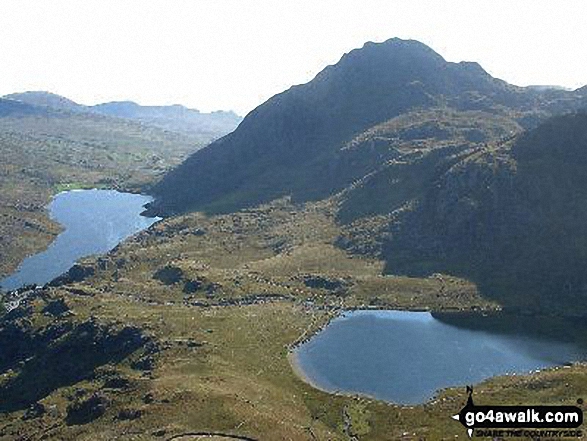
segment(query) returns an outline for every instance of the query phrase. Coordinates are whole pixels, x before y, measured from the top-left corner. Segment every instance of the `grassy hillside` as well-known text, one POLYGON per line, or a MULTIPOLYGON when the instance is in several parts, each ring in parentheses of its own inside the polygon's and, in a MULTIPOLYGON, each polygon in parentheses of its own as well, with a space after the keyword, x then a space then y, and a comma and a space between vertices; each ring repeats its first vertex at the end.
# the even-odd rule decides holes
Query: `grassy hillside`
MULTIPOLYGON (((402 308, 430 307, 441 310, 495 307, 482 299, 470 283, 442 275, 422 279, 382 276, 383 261, 350 255, 332 245, 341 231, 333 219, 334 204, 326 203, 298 206, 281 200, 265 207, 222 216, 185 215, 159 223, 103 257, 84 261, 81 265, 94 268, 94 275, 83 281, 33 292, 27 302, 0 320, 0 340, 7 356, 0 355, 0 392, 3 398, 0 416, 0 436, 7 439, 44 437, 50 439, 168 439, 192 435, 229 435, 238 439, 347 440, 451 439, 466 436, 461 425, 450 419, 466 402, 465 390, 446 390, 426 405, 410 407, 396 406, 365 398, 326 394, 311 387, 297 376, 288 353, 292 345, 308 337, 341 308, 366 305, 402 308), (333 284, 327 289, 317 282, 326 280, 333 284)), ((476 387, 477 403, 573 403, 587 392, 584 364, 527 375, 498 378, 476 387)))
POLYGON ((15 267, 23 257, 46 246, 59 229, 47 219, 44 208, 53 194, 64 189, 83 187, 98 187, 121 188, 137 191, 147 187, 200 146, 197 141, 187 136, 164 131, 129 121, 90 114, 74 113, 29 105, 15 101, 0 99, 0 218, 0 274, 5 274, 15 267))
MULTIPOLYGON (((585 254, 586 116, 577 113, 542 122, 551 115, 582 106, 586 92, 522 89, 492 78, 475 63, 448 63, 420 42, 393 40, 352 51, 309 83, 279 94, 252 112, 235 131, 193 155, 156 185, 155 213, 176 214, 129 239, 105 256, 83 259, 74 270, 45 288, 26 291, 19 307, 0 316, 0 439, 153 439, 432 440, 465 438, 463 427, 450 418, 466 403, 465 390, 449 388, 422 406, 397 406, 362 397, 328 394, 311 387, 298 374, 292 350, 345 308, 425 309, 440 312, 493 311, 503 306, 545 314, 582 315, 586 301, 585 254)), ((39 243, 54 234, 53 227, 37 215, 51 192, 65 184, 145 188, 176 162, 184 137, 124 120, 47 109, 9 101, 0 110, 3 157, 3 209, 18 234, 30 233, 39 243)), ((476 404, 575 404, 587 394, 587 365, 578 363, 534 373, 495 378, 476 386, 476 404)), ((17 256, 12 229, 7 231, 6 250, 17 256)), ((553 315, 534 318, 552 326, 553 315)), ((583 344, 587 339, 579 330, 575 339, 583 344)))

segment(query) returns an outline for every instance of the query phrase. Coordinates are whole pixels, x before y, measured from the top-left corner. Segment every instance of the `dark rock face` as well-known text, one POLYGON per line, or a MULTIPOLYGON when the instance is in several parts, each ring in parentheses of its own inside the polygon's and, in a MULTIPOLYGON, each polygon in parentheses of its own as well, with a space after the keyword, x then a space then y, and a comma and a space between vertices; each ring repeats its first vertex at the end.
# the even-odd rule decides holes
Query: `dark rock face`
POLYGON ((384 247, 388 272, 414 275, 445 271, 465 276, 477 282, 483 292, 508 306, 554 312, 563 305, 576 305, 578 313, 587 305, 587 273, 583 270, 587 265, 587 227, 584 221, 587 217, 587 114, 572 114, 554 118, 496 150, 487 151, 461 162, 442 175, 414 210, 406 211, 391 228, 391 238, 384 247))
POLYGON ((174 266, 168 265, 158 270, 154 273, 153 278, 157 280, 166 285, 172 285, 178 283, 182 280, 184 275, 182 269, 174 266))
POLYGON ((337 295, 341 295, 345 293, 348 289, 350 284, 347 280, 339 278, 334 279, 321 276, 316 276, 308 275, 304 277, 304 283, 307 287, 312 288, 323 289, 331 292, 337 295))
POLYGON ((47 304, 43 310, 44 313, 54 316, 59 316, 63 314, 68 311, 69 311, 69 307, 68 307, 63 299, 56 299, 58 300, 51 301, 47 304))
POLYGON ((38 418, 42 416, 46 413, 46 409, 44 405, 41 403, 36 402, 38 403, 33 403, 25 412, 22 417, 23 420, 29 420, 38 418))
POLYGON ((102 416, 105 412, 109 403, 106 397, 99 393, 94 393, 89 398, 77 401, 71 404, 67 408, 66 423, 69 425, 81 425, 86 424, 95 420, 102 416))
POLYGON ((113 376, 115 377, 108 378, 104 383, 104 388, 115 389, 128 389, 130 385, 130 384, 129 380, 118 376, 113 376))
POLYGON ((82 281, 94 275, 96 270, 90 266, 86 266, 75 264, 68 272, 56 278, 48 284, 55 287, 82 281))
POLYGON ((26 318, 15 321, 0 322, 0 373, 12 368, 18 373, 0 386, 0 412, 8 412, 25 409, 60 387, 74 384, 82 380, 92 377, 95 368, 106 364, 119 362, 146 345, 149 340, 136 328, 131 327, 115 328, 100 324, 92 320, 79 323, 67 322, 53 323, 43 329, 34 329, 26 318))

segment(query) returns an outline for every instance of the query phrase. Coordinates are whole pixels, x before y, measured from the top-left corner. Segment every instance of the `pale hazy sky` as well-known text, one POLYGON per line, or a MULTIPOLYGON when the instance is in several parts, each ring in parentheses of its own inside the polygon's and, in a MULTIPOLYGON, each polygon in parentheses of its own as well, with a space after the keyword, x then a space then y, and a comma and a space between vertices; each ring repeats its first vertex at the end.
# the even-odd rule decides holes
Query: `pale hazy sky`
POLYGON ((0 0, 0 94, 29 90, 48 90, 87 104, 113 100, 133 100, 143 104, 182 104, 202 110, 231 109, 244 114, 271 96, 295 84, 306 82, 327 65, 336 63, 344 53, 369 41, 383 41, 391 37, 412 38, 426 43, 450 61, 477 61, 491 74, 518 85, 553 84, 574 88, 587 84, 587 1, 583 0, 369 0, 355 1, 333 0, 64 0, 0 0))

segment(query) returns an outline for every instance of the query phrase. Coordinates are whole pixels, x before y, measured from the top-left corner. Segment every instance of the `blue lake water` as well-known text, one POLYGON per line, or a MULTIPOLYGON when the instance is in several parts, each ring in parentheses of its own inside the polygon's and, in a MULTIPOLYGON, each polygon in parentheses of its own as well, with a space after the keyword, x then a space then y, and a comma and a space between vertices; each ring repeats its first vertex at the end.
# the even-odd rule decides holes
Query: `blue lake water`
POLYGON ((325 329, 296 349, 295 356, 299 367, 312 384, 329 391, 364 394, 390 402, 411 405, 426 402, 441 388, 477 383, 490 377, 503 374, 526 373, 541 368, 550 367, 587 358, 587 348, 576 337, 586 333, 567 321, 505 315, 483 316, 479 314, 449 314, 444 317, 425 312, 389 311, 354 311, 334 319, 325 329))
POLYGON ((106 253, 126 238, 150 226, 159 219, 140 216, 144 204, 152 200, 149 196, 118 192, 113 190, 95 190, 77 190, 59 193, 54 198, 48 207, 51 218, 61 224, 64 229, 45 251, 26 258, 15 272, 1 281, 0 286, 4 291, 12 290, 28 284, 43 285, 65 272, 79 259, 89 255, 106 253))

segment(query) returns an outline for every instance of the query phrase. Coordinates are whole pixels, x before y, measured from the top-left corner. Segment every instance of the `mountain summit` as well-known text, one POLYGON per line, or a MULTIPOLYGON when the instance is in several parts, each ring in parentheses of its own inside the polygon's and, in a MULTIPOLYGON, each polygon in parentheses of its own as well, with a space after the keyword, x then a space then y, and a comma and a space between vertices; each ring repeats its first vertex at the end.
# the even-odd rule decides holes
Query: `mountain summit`
POLYGON ((281 196, 290 195, 296 200, 308 200, 322 198, 344 188, 370 171, 344 162, 343 147, 357 135, 378 124, 417 109, 443 108, 464 111, 483 111, 495 114, 505 114, 515 108, 518 112, 531 110, 537 106, 539 93, 514 86, 492 77, 476 63, 451 63, 427 46, 417 41, 394 38, 382 43, 369 43, 344 55, 338 63, 327 67, 307 84, 295 86, 273 97, 249 113, 237 130, 192 155, 179 167, 168 174, 153 190, 156 199, 150 210, 159 214, 170 214, 191 210, 228 211, 258 204, 281 196))

